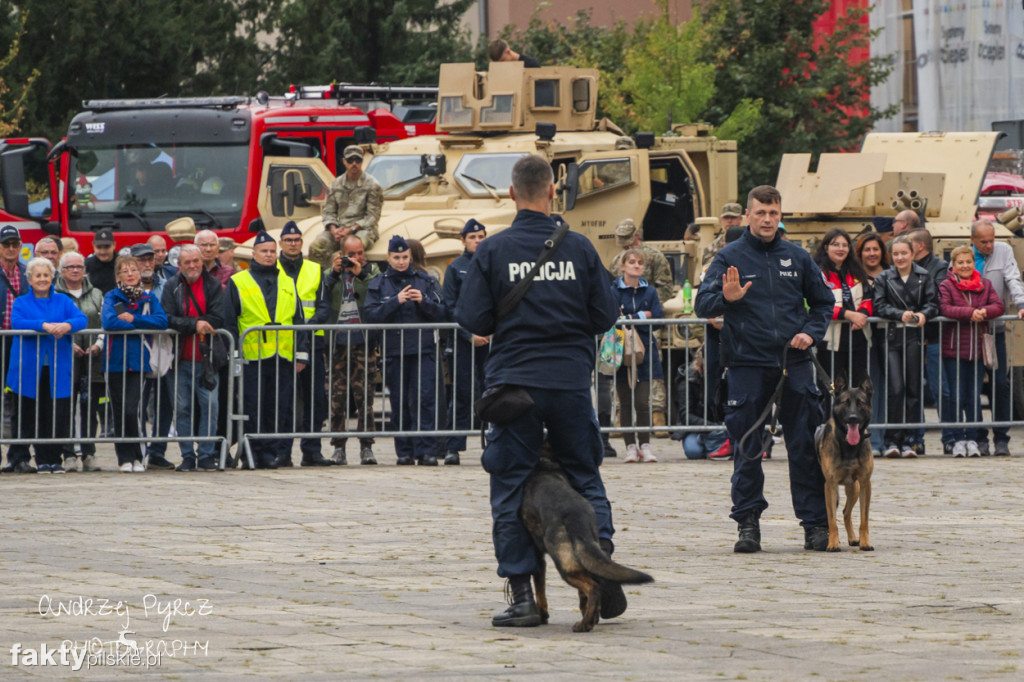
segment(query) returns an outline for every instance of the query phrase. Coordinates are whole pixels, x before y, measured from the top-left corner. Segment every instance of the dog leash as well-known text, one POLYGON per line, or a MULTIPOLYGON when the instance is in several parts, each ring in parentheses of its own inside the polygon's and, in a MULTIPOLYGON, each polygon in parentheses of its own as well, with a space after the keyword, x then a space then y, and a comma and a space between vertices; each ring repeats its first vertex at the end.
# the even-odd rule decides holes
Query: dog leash
MULTIPOLYGON (((771 398, 755 422, 741 438, 734 451, 741 457, 747 461, 758 461, 766 451, 771 440, 778 432, 777 426, 779 413, 781 409, 781 400, 786 380, 788 376, 787 358, 789 348, 788 344, 783 350, 781 367, 782 373, 774 392, 771 398), (754 457, 747 457, 744 453, 744 447, 751 435, 767 424, 768 428, 760 448, 754 457)), ((830 395, 835 396, 834 383, 831 377, 821 364, 813 349, 808 349, 810 358, 819 376, 827 386, 830 395)))

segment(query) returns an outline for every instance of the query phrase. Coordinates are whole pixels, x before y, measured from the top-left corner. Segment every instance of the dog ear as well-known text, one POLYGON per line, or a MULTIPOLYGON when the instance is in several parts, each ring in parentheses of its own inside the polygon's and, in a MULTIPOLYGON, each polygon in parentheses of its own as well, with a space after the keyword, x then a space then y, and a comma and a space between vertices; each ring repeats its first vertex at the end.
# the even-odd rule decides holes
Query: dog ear
POLYGON ((865 378, 860 387, 867 395, 869 399, 873 396, 873 386, 871 382, 870 378, 865 378))
POLYGON ((846 388, 846 378, 844 372, 837 372, 834 381, 834 391, 836 395, 842 393, 846 388))

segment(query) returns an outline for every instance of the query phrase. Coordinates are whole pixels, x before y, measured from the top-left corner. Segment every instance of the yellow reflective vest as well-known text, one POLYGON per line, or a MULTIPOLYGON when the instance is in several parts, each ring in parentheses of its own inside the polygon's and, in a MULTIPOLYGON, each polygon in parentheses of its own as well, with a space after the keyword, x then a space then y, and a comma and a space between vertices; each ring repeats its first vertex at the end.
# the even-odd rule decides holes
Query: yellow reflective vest
MULTIPOLYGON (((298 275, 295 280, 295 284, 302 307, 305 320, 308 322, 315 314, 316 299, 321 283, 322 272, 318 264, 308 259, 304 259, 298 275)), ((315 331, 315 336, 324 336, 324 330, 315 331)), ((286 274, 279 259, 278 264, 279 271, 286 274)))
POLYGON ((291 362, 294 358, 294 332, 264 330, 258 333, 245 334, 246 330, 252 327, 272 324, 293 325, 297 294, 295 284, 282 270, 278 274, 278 288, 275 315, 271 320, 264 296, 255 280, 246 269, 231 276, 238 290, 241 306, 241 313, 238 318, 239 335, 242 340, 243 357, 247 360, 260 360, 278 355, 291 362))

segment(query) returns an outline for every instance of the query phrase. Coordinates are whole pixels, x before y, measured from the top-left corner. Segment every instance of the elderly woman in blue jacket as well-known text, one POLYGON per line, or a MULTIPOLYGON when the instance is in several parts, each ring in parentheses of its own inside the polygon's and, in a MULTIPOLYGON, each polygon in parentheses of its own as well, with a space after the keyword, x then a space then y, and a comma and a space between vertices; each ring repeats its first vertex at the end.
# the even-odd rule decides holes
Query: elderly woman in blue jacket
MULTIPOLYGON (((114 433, 116 437, 140 438, 139 417, 140 394, 144 374, 150 370, 150 350, 153 344, 147 336, 136 334, 110 334, 103 364, 113 411, 114 433)), ((141 272, 137 258, 130 256, 119 256, 114 264, 117 286, 105 295, 101 315, 103 328, 110 331, 167 330, 167 318, 158 298, 141 286, 141 272)), ((114 443, 120 471, 126 473, 144 471, 141 443, 114 443)))
MULTIPOLYGON (((616 390, 619 402, 620 420, 627 452, 624 462, 657 462, 651 448, 649 432, 634 433, 627 429, 631 426, 649 426, 651 413, 650 401, 651 381, 662 378, 662 368, 659 351, 652 337, 652 327, 648 325, 638 325, 634 327, 642 340, 645 352, 643 361, 635 367, 623 363, 616 375, 616 390)), ((620 264, 622 275, 613 281, 612 289, 620 304, 620 319, 643 320, 663 317, 663 311, 654 287, 641 277, 644 267, 644 252, 640 249, 630 249, 624 253, 620 264)))
MULTIPOLYGON (((67 295, 54 292, 53 285, 55 270, 53 264, 46 258, 33 258, 25 268, 30 291, 15 299, 11 311, 11 327, 16 330, 29 330, 40 333, 15 337, 11 349, 11 360, 6 380, 7 386, 17 397, 19 418, 16 426, 16 437, 36 439, 65 439, 70 437, 70 405, 73 367, 71 334, 87 327, 87 318, 67 295)), ((34 445, 38 473, 64 473, 62 463, 62 443, 42 443, 37 441, 34 445)))

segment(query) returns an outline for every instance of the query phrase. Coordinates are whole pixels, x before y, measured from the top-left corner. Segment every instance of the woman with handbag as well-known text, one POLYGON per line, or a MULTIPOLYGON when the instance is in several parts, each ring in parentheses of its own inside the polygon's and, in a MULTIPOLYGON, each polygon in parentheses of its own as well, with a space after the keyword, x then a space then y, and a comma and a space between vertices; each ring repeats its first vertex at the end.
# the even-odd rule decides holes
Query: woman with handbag
MULTIPOLYGON (((659 350, 653 341, 652 328, 648 325, 624 325, 625 337, 622 364, 616 374, 616 390, 619 402, 620 423, 626 447, 625 462, 656 462, 658 458, 652 453, 649 431, 633 432, 628 429, 632 426, 651 426, 651 381, 663 378, 659 350)), ((620 320, 641 320, 661 318, 663 313, 656 289, 641 277, 644 267, 644 252, 640 249, 630 249, 623 254, 620 267, 622 275, 614 280, 611 287, 620 305, 620 320)))
MULTIPOLYGON (((150 344, 139 334, 110 334, 103 364, 113 411, 114 437, 140 438, 139 413, 141 387, 145 373, 150 371, 150 344)), ((141 273, 138 260, 131 256, 119 256, 115 263, 116 287, 105 295, 101 316, 103 328, 110 331, 167 330, 167 319, 159 300, 141 286, 141 273)), ((144 472, 141 443, 130 443, 115 443, 119 469, 123 473, 144 472)))
MULTIPOLYGON (((938 314, 937 292, 933 280, 925 269, 914 263, 912 243, 907 236, 901 235, 893 240, 891 250, 893 265, 875 279, 874 305, 877 316, 893 321, 886 330, 888 385, 887 389, 888 423, 897 425, 923 422, 922 396, 923 380, 921 369, 924 340, 922 329, 926 321, 938 314)), ((889 428, 885 435, 884 456, 891 458, 915 458, 916 454, 914 447, 918 437, 917 428, 889 428)))
MULTIPOLYGON (((985 369, 994 359, 994 346, 990 360, 984 351, 985 335, 990 337, 988 321, 1001 316, 1005 309, 1003 301, 996 293, 990 281, 980 275, 976 268, 973 247, 960 245, 951 252, 952 264, 949 275, 939 286, 940 313, 957 321, 943 325, 941 343, 942 367, 951 388, 951 398, 943 404, 942 417, 943 422, 975 422, 981 419, 980 393, 985 369)), ((978 427, 954 429, 955 440, 953 450, 953 457, 976 457, 981 455, 978 443, 978 427)))
MULTIPOLYGON (((70 298, 53 290, 54 266, 47 258, 36 257, 27 263, 26 276, 31 289, 28 293, 15 298, 11 310, 11 329, 28 330, 41 333, 14 337, 6 385, 18 400, 17 423, 13 424, 15 437, 44 440, 70 437, 73 364, 72 355, 72 333, 86 328, 87 319, 70 298)), ((62 444, 34 442, 34 448, 38 473, 64 473, 62 463, 62 444)))

